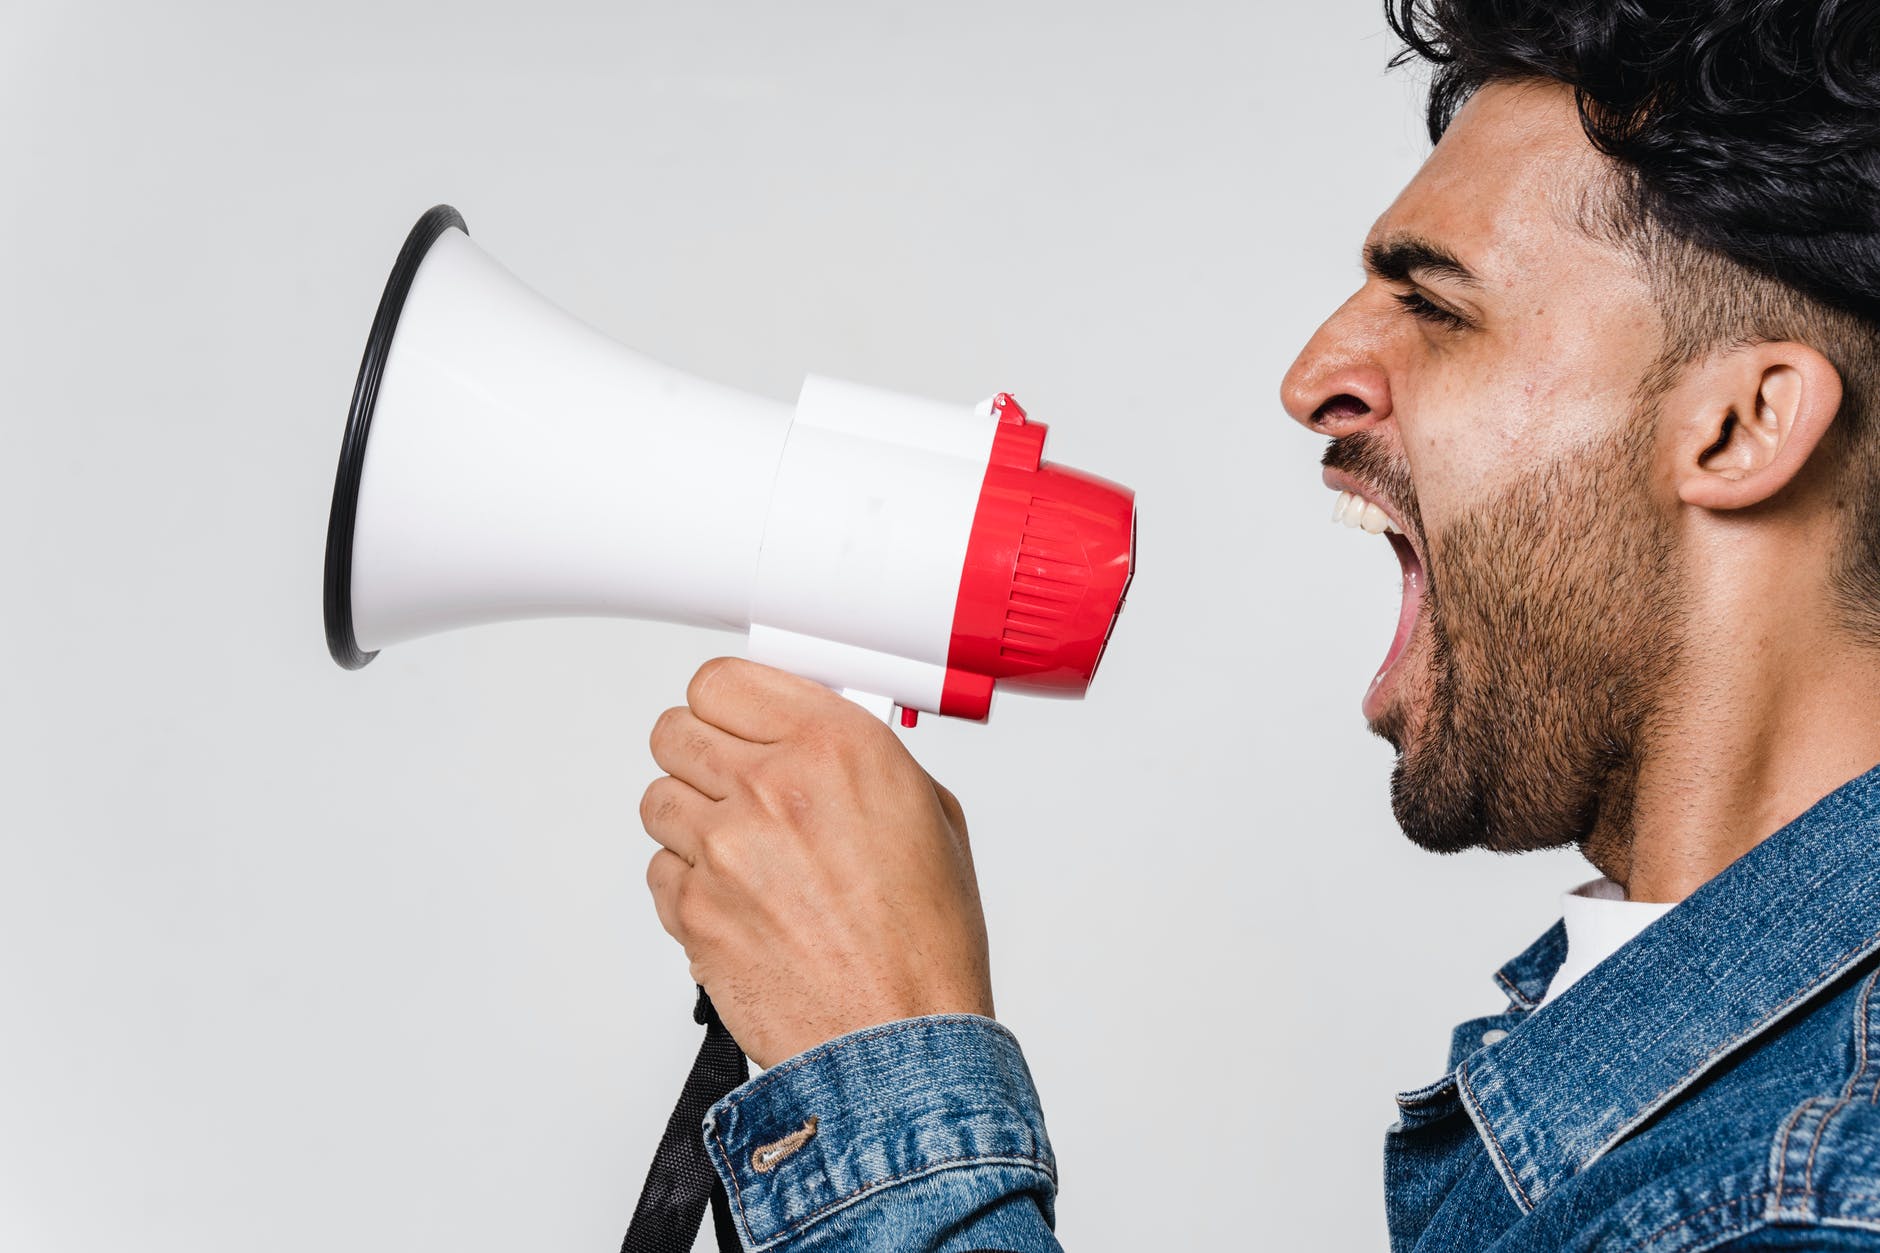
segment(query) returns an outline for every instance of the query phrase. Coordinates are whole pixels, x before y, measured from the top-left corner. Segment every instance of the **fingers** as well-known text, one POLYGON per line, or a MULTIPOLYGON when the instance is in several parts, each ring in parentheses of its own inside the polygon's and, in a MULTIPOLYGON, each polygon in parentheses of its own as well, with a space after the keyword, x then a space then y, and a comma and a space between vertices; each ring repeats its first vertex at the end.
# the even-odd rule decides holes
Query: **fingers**
POLYGON ((703 720, 686 707, 667 709, 655 723, 649 743, 655 761, 661 769, 717 802, 733 792, 736 779, 746 772, 752 754, 757 751, 751 743, 703 720))
POLYGON ((640 807, 640 817, 649 836, 689 865, 698 861, 702 834, 708 826, 708 810, 715 802, 685 782, 671 776, 661 776, 650 784, 643 795, 640 807))
POLYGON ((687 689, 687 705, 700 720, 748 742, 767 744, 782 741, 817 716, 827 716, 832 703, 842 699, 826 687, 783 671, 741 659, 720 657, 707 662, 698 670, 687 689))
POLYGON ((646 877, 649 890, 653 898, 657 916, 663 929, 676 940, 685 943, 679 916, 679 899, 681 886, 684 876, 690 873, 690 868, 682 858, 668 849, 662 848, 655 853, 648 866, 646 877))

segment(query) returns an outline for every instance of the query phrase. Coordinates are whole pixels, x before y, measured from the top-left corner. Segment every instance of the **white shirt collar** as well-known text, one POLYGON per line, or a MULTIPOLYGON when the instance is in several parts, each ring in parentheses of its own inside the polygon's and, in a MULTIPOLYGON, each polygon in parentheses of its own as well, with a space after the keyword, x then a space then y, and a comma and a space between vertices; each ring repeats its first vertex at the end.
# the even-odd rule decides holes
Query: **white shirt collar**
POLYGON ((1558 998, 1566 989, 1674 907, 1675 903, 1637 902, 1626 900, 1623 887, 1609 878, 1601 876, 1562 895, 1562 908, 1568 943, 1567 954, 1541 1002, 1541 1008, 1558 998))

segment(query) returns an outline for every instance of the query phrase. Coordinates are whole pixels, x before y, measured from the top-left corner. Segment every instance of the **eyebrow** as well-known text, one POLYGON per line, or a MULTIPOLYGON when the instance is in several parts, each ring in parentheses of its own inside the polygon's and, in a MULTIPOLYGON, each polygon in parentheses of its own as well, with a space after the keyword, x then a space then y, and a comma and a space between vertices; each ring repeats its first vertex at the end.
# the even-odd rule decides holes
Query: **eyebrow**
POLYGON ((1414 236, 1400 236, 1368 244, 1363 250, 1363 265, 1368 272, 1387 281, 1407 282, 1419 273, 1449 279, 1470 287, 1481 287, 1481 279, 1447 249, 1425 238, 1414 236))

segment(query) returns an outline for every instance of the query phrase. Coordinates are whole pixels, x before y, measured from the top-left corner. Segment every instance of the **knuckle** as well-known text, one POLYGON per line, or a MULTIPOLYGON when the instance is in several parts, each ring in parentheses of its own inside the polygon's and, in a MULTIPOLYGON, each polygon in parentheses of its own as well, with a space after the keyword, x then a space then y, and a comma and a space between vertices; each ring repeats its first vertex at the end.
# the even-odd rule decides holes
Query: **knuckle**
POLYGON ((804 764, 822 765, 838 757, 843 749, 843 737, 825 722, 815 720, 796 730, 789 739, 789 746, 804 764))
POLYGON ((717 748, 711 737, 701 730, 695 728, 686 736, 684 747, 688 757, 709 768, 717 756, 717 748))
POLYGON ((736 884, 746 882, 752 861, 752 839, 742 831, 719 827, 700 834, 697 846, 697 865, 712 875, 714 880, 736 884))
POLYGON ((757 800, 768 808, 787 810, 798 806, 805 793, 802 781, 802 770, 773 755, 753 767, 747 775, 747 785, 757 800))
POLYGON ((741 776, 742 783, 749 793, 760 800, 766 799, 774 789, 777 783, 778 770, 774 762, 774 754, 765 754, 747 765, 741 776))
POLYGON ((698 844, 698 866, 721 879, 736 879, 744 863, 744 851, 739 840, 723 830, 711 830, 701 835, 698 844))
POLYGON ((655 720, 649 735, 649 745, 656 754, 659 750, 661 745, 670 738, 678 715, 685 713, 684 707, 673 707, 662 711, 655 720))
POLYGON ((812 792, 799 780, 791 778, 782 778, 773 786, 766 798, 766 804, 770 811, 792 826, 801 825, 808 817, 813 807, 812 792))
POLYGON ((670 820, 677 813, 678 799, 669 785, 673 782, 669 776, 663 776, 649 785, 642 796, 639 811, 641 821, 649 830, 670 820))
POLYGON ((816 727, 808 739, 809 746, 819 759, 845 769, 878 763, 893 753, 906 751, 899 737, 885 722, 856 706, 849 716, 838 722, 833 720, 816 727))
POLYGON ((777 764, 794 779, 827 779, 839 776, 847 771, 849 760, 858 748, 855 738, 839 726, 816 721, 806 725, 792 735, 777 764))
POLYGON ((705 894, 701 892, 693 876, 688 875, 681 879, 674 890, 672 901, 672 911, 674 919, 681 931, 689 937, 699 936, 709 930, 709 902, 705 894))
POLYGON ((739 659, 727 657, 718 657, 707 660, 700 666, 688 684, 687 692, 688 704, 695 707, 714 682, 721 678, 739 659))

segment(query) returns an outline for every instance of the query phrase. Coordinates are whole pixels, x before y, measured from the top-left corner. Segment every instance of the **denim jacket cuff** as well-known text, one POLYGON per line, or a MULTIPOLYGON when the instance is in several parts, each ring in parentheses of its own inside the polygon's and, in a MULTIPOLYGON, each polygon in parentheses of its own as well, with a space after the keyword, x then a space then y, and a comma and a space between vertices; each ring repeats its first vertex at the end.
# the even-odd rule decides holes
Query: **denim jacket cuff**
POLYGON ((1055 1191, 1055 1166, 1033 1082, 1015 1038, 995 1021, 975 1015, 940 1015, 898 1021, 844 1035, 781 1063, 731 1092, 711 1108, 703 1126, 707 1148, 730 1197, 732 1212, 748 1248, 774 1247, 836 1213, 904 1183, 947 1170, 995 1166, 1033 1171, 1047 1219, 1055 1191))

